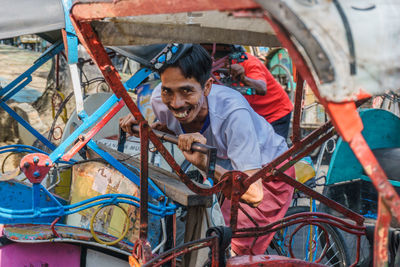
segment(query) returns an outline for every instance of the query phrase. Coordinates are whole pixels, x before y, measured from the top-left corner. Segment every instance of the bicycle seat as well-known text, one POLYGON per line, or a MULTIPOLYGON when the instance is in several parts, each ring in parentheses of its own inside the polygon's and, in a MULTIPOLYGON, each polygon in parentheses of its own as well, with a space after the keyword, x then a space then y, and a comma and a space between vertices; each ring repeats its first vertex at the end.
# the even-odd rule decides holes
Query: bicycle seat
POLYGON ((378 161, 389 179, 397 181, 400 181, 400 170, 399 166, 400 162, 400 148, 384 148, 382 149, 374 149, 373 152, 378 161))

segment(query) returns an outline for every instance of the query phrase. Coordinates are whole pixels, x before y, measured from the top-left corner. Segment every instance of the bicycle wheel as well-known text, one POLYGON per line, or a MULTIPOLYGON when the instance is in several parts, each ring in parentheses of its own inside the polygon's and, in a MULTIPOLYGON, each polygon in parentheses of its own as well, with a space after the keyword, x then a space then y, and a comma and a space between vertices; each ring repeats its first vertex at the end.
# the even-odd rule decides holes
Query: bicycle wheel
MULTIPOLYGON (((270 246, 267 250, 267 254, 279 255, 296 258, 306 261, 315 262, 320 258, 324 251, 326 252, 320 263, 328 266, 343 267, 348 266, 348 260, 347 251, 341 235, 336 229, 329 225, 321 223, 320 226, 309 225, 309 224, 299 227, 300 224, 292 225, 277 231, 272 241, 270 246), (290 253, 290 246, 293 254, 290 253), (326 237, 328 237, 329 241, 328 243, 326 237)), ((309 211, 309 207, 303 206, 297 206, 295 207, 290 207, 286 215, 286 216, 309 211)))

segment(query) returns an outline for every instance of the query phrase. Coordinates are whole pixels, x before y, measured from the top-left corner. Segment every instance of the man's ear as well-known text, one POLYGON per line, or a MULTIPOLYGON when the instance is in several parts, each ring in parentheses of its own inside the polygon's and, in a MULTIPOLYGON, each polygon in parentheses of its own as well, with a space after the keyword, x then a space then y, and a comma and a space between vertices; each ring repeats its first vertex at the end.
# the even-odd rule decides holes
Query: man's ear
POLYGON ((211 90, 213 82, 213 78, 210 77, 206 82, 204 88, 204 95, 207 96, 208 96, 211 90))

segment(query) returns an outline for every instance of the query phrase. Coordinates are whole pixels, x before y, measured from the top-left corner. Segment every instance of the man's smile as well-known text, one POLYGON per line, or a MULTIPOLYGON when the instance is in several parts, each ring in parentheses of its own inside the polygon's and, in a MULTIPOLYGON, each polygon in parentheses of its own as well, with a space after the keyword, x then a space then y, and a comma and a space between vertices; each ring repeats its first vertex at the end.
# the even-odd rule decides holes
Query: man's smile
POLYGON ((190 106, 189 108, 181 109, 177 110, 170 108, 171 111, 175 117, 179 120, 183 120, 187 118, 189 114, 192 109, 190 106))

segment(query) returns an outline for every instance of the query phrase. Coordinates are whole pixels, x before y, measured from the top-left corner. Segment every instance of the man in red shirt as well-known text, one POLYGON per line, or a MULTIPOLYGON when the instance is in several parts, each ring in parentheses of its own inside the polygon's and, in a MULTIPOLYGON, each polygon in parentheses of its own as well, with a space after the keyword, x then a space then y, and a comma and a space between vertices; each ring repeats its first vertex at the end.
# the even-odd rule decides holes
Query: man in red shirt
MULTIPOLYGON (((255 90, 255 95, 244 95, 251 106, 256 112, 267 120, 273 127, 276 133, 287 139, 289 130, 291 113, 293 109, 293 105, 290 100, 287 94, 279 83, 275 79, 263 63, 257 58, 249 53, 245 53, 248 59, 243 60, 245 61, 230 65, 232 78, 255 90)), ((225 51, 228 46, 231 50, 235 49, 233 45, 218 44, 216 48, 218 52, 220 48, 225 51)))

